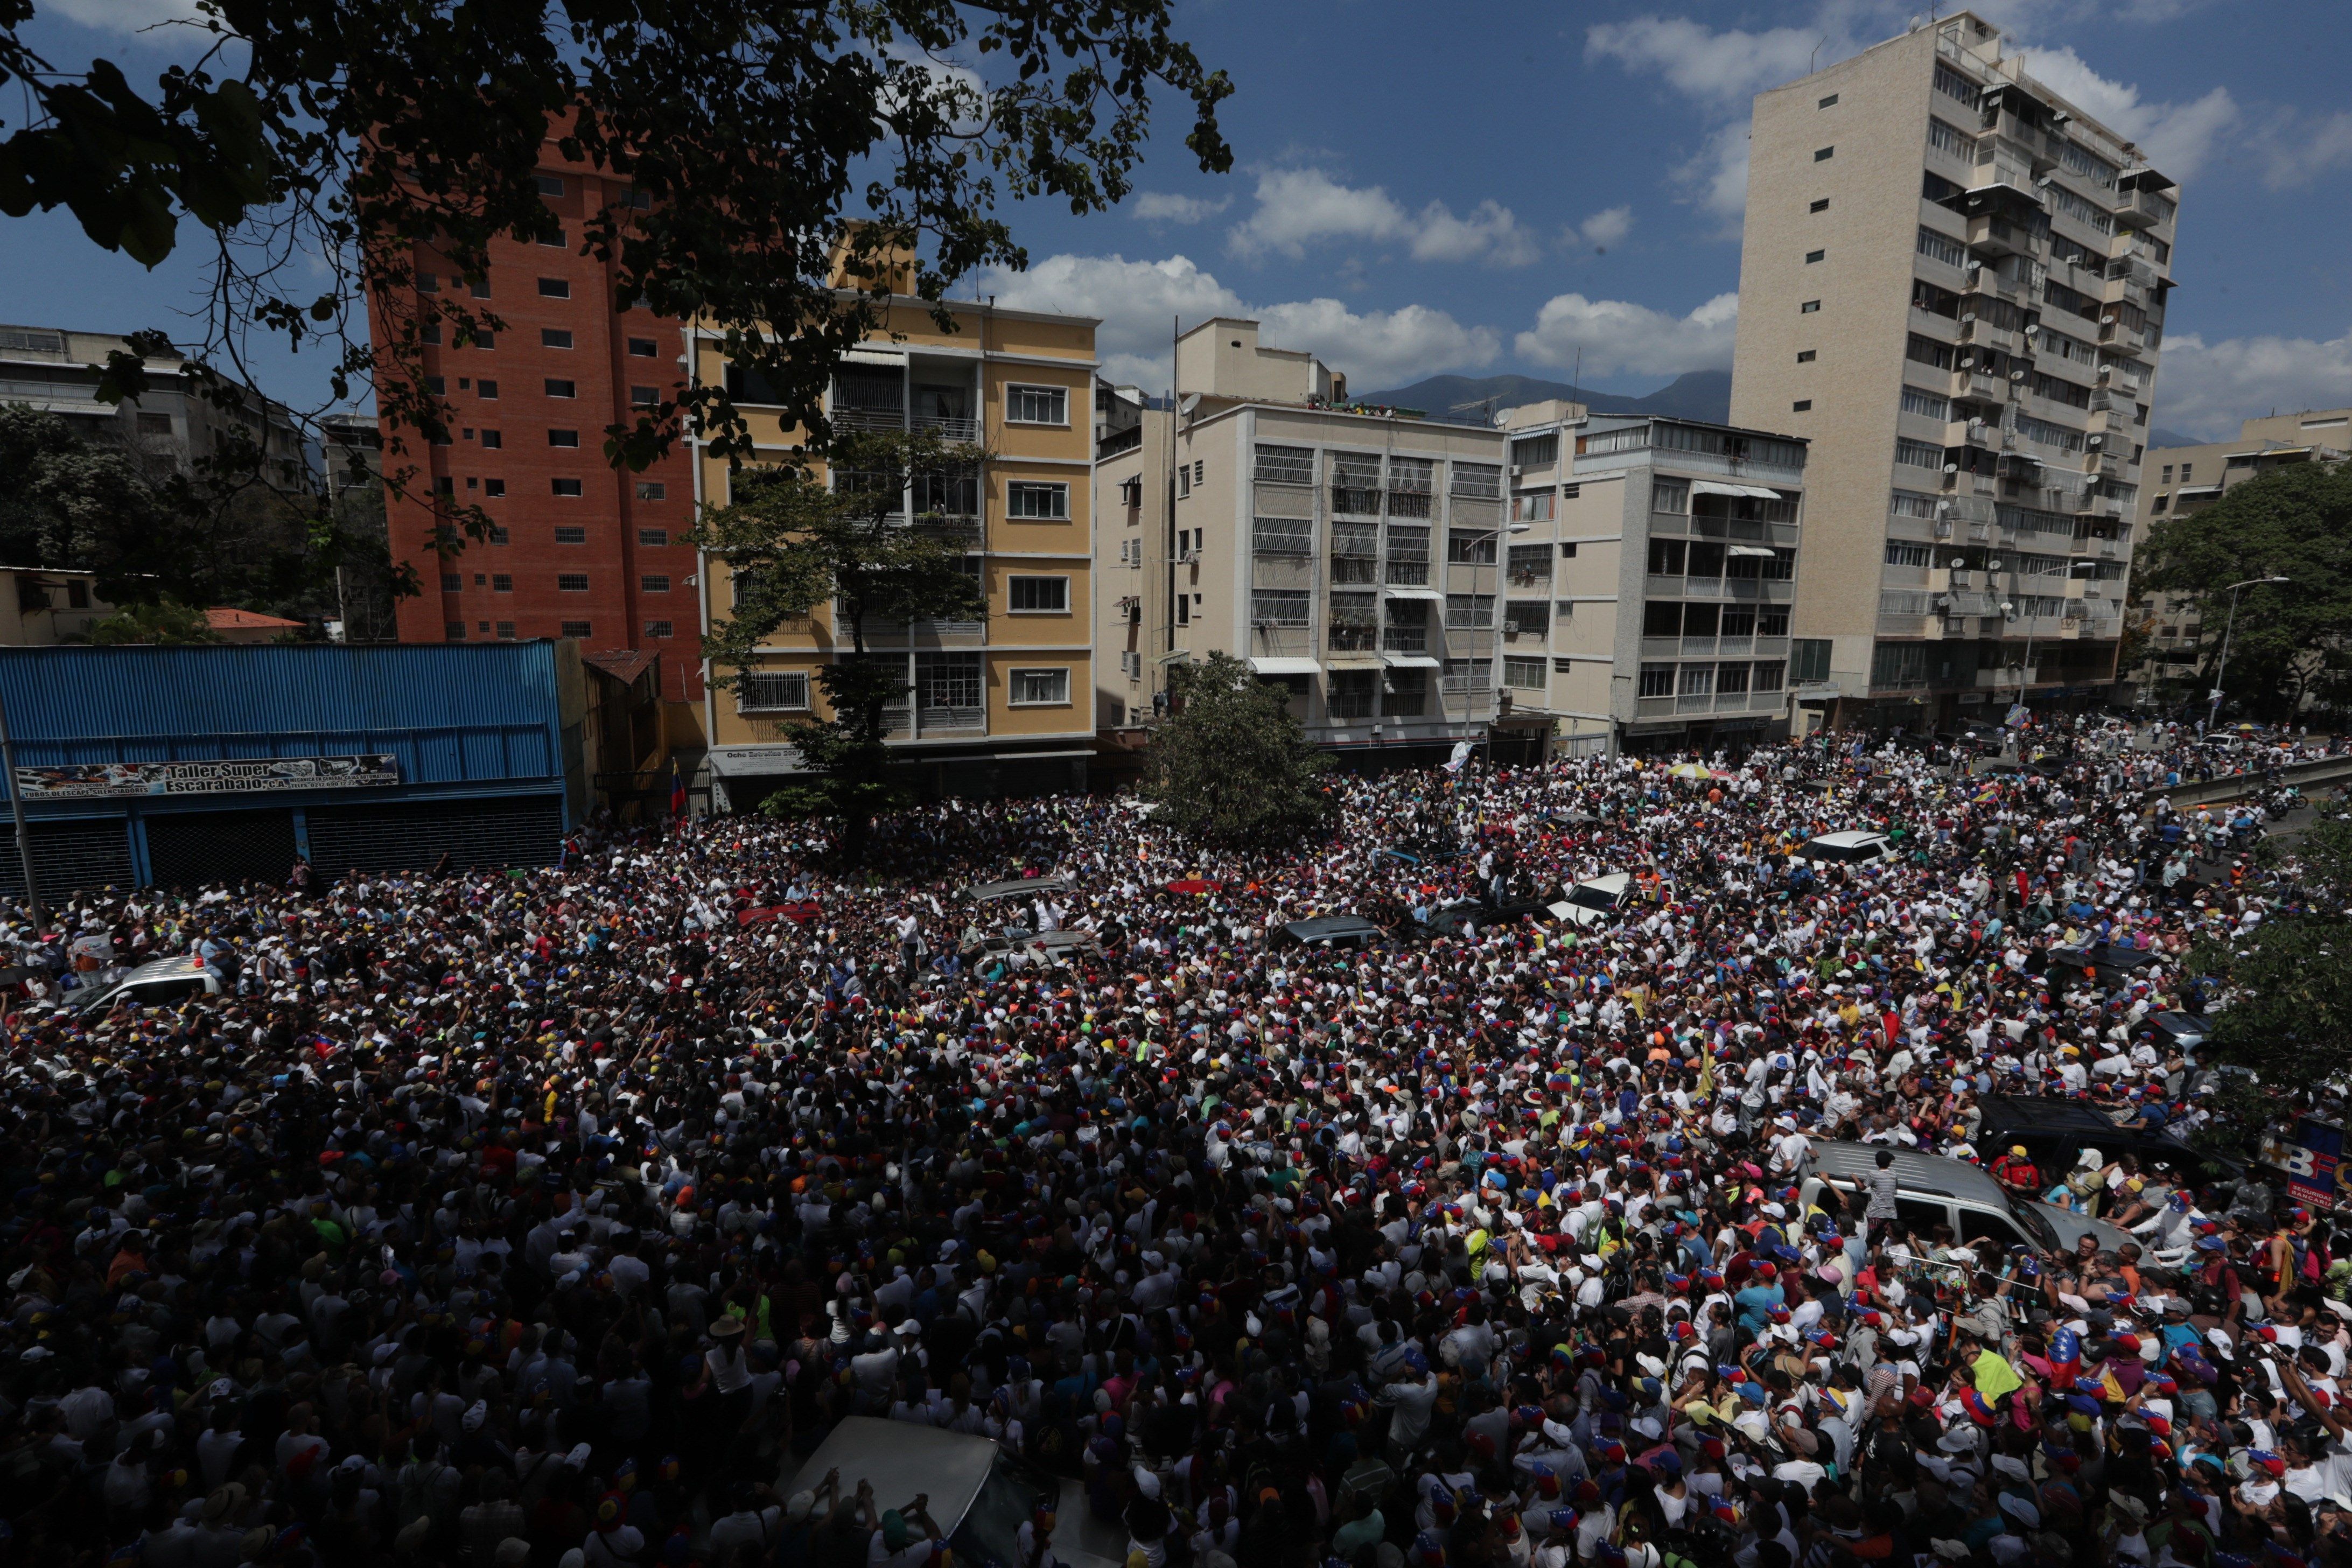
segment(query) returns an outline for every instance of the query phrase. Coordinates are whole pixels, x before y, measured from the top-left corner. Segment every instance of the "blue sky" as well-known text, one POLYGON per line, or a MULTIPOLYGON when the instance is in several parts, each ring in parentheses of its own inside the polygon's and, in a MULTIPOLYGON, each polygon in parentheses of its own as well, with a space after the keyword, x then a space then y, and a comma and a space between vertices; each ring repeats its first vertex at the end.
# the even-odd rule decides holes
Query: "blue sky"
MULTIPOLYGON (((1601 2, 1579 6, 1193 0, 1179 5, 1180 30, 1237 82, 1223 120, 1238 162, 1229 176, 1203 176, 1189 163, 1173 105, 1128 205, 1086 219, 1035 203, 1012 214, 1033 262, 1027 273, 973 280, 1004 303, 1082 310, 1104 318, 1101 343, 1111 374, 1163 385, 1171 318, 1247 310, 1265 321, 1269 341, 1321 353, 1369 391, 1444 371, 1566 376, 1580 347, 1588 386, 1644 392, 1685 370, 1729 365, 1748 98, 1902 29, 1919 10, 1868 0, 1792 5, 1601 2)), ((2352 403, 2352 118, 2340 82, 2352 51, 2352 5, 2312 0, 1994 0, 1979 7, 2030 55, 2027 68, 2143 143, 2184 186, 2175 294, 2157 395, 2157 423, 2204 434, 2270 407, 2352 403)), ((200 275, 184 260, 150 273, 84 245, 68 219, 0 220, 9 321, 97 327, 177 324, 200 275)), ((133 69, 162 56, 125 26, 170 10, 175 0, 44 0, 43 38, 61 63, 101 48, 133 69)), ((264 355, 289 398, 323 396, 324 366, 264 355)))

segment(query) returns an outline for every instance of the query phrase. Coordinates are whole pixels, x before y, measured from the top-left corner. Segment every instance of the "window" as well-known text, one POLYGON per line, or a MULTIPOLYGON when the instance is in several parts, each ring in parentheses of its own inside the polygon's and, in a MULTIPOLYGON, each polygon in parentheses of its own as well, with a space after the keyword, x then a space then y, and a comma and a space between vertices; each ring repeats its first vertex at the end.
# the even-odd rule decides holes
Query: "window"
POLYGON ((1750 689, 1757 692, 1779 691, 1784 689, 1785 663, 1780 660, 1757 661, 1753 666, 1750 689))
POLYGON ((635 489, 636 499, 641 501, 658 501, 666 499, 666 483, 662 481, 637 481, 635 489))
POLYGON ((1680 602, 1672 600, 1651 600, 1645 602, 1642 635, 1645 637, 1675 637, 1681 636, 1684 607, 1680 602))
POLYGON ((536 176, 537 190, 543 195, 560 197, 565 194, 565 184, 562 176, 541 174, 536 176))
POLYGON ((1821 308, 1821 301, 1816 300, 1801 302, 1801 314, 1817 313, 1821 308))
POLYGON ((1278 590, 1258 589, 1252 593, 1251 614, 1253 626, 1285 627, 1305 627, 1311 624, 1312 593, 1306 590, 1278 590))
POLYGON ((478 378, 476 384, 476 392, 478 396, 487 400, 495 400, 499 396, 499 384, 495 379, 478 378))
POLYGON ((575 448, 579 446, 579 437, 576 429, 551 428, 547 432, 547 442, 550 447, 575 448))
POLYGON ((573 593, 584 593, 589 591, 589 576, 584 574, 558 574, 557 586, 560 592, 573 593))
POLYGON ((637 537, 640 546, 648 547, 666 547, 668 542, 667 530, 660 529, 642 529, 638 531, 637 537))
POLYGON ((641 592, 651 594, 670 592, 671 579, 667 574, 646 574, 641 576, 640 583, 641 592))
POLYGON ((555 299, 570 299, 571 293, 569 281, 562 279, 540 278, 537 281, 538 294, 542 297, 555 299))
POLYGON ((1498 499, 1501 493, 1501 469, 1500 465, 1458 462, 1452 464, 1450 489, 1454 496, 1473 499, 1498 499))
POLYGON ((1932 564, 1933 550, 1926 544, 1895 541, 1887 541, 1885 549, 1885 560, 1886 564, 1895 566, 1926 568, 1932 564))
POLYGON ((1763 578, 1768 581, 1793 581, 1796 553, 1793 549, 1775 547, 1771 562, 1764 563, 1763 578))
POLYGON ((573 333, 568 329, 542 328, 541 331, 541 346, 545 348, 569 351, 574 347, 573 333))
POLYGON ((446 395, 446 378, 440 375, 428 375, 424 378, 426 391, 431 395, 436 396, 446 395))
POLYGON ((501 479, 485 479, 482 482, 483 492, 486 498, 499 498, 504 496, 506 492, 505 481, 501 479))
POLYGON ((644 621, 644 635, 649 638, 668 639, 675 636, 674 623, 667 618, 644 621))
POLYGON ((1552 557, 1550 545, 1510 545, 1508 554, 1508 580, 1515 585, 1528 586, 1549 582, 1552 574, 1552 557))
POLYGON ((1690 664, 1680 667, 1676 687, 1677 694, 1685 697, 1710 696, 1714 693, 1716 671, 1715 666, 1705 664, 1690 664))
POLYGON ((483 449, 492 450, 502 449, 502 431, 485 428, 479 431, 478 439, 483 449))
POLYGON ((1931 118, 1927 138, 1928 147, 1950 155, 1966 163, 1973 163, 1976 153, 1976 143, 1974 138, 1937 118, 1931 118))
POLYGON ((1927 682, 1928 649, 1925 643, 1881 643, 1874 647, 1870 684, 1874 689, 1925 687, 1927 682))
POLYGON ((569 379, 548 378, 543 382, 544 394, 547 397, 556 399, 573 399, 576 395, 576 383, 569 379))
POLYGON ((1894 515, 1930 521, 1938 515, 1938 500, 1935 496, 1920 492, 1899 489, 1893 490, 1890 504, 1890 511, 1894 515))
POLYGON ((509 593, 513 592, 513 579, 510 574, 492 574, 490 579, 490 586, 494 592, 509 593))
POLYGON ((2168 484, 2172 481, 2174 469, 2172 464, 2162 465, 2160 483, 2168 484))
POLYGON ((430 294, 440 292, 440 283, 436 274, 429 272, 419 272, 415 275, 415 286, 419 292, 430 294))
POLYGON ((1489 659, 1444 659, 1442 669, 1443 690, 1449 695, 1485 692, 1493 687, 1493 661, 1489 659))
POLYGON ((455 593, 462 590, 463 583, 462 574, 444 573, 441 576, 442 591, 446 593, 455 593))
POLYGON ((559 636, 565 638, 584 640, 592 637, 592 626, 590 622, 583 620, 567 620, 559 622, 559 636))
POLYGON ((1672 663, 1645 663, 1640 666, 1637 691, 1642 698, 1669 697, 1673 695, 1676 666, 1672 663))
POLYGON ((655 357, 658 351, 656 340, 645 338, 631 337, 626 340, 626 353, 634 357, 655 357))
POLYGON ((1978 85, 1968 77, 1938 61, 1935 68, 1934 83, 1936 90, 1972 107, 1978 104, 1981 96, 1978 85))
POLYGON ((2191 482, 2193 476, 2193 463, 2184 462, 2179 467, 2179 476, 2181 483, 2186 484, 2191 482))
POLYGON ((1761 637, 1786 637, 1790 629, 1790 613, 1787 606, 1764 605, 1759 608, 1757 633, 1761 637))
POLYGON ((1818 148, 1813 154, 1813 161, 1817 163, 1831 160, 1834 154, 1834 146, 1818 148))
POLYGON ((1552 521, 1555 515, 1556 495, 1550 489, 1512 497, 1511 521, 1531 522, 1552 521))
POLYGON ((1720 635, 1727 638, 1747 638, 1753 637, 1756 619, 1756 606, 1746 604, 1727 604, 1722 606, 1719 627, 1720 635))
POLYGON ((1797 413, 1809 412, 1812 405, 1811 399, 1794 400, 1791 405, 1792 411, 1797 413))
POLYGON ((554 248, 562 248, 566 242, 565 232, 560 224, 554 229, 551 235, 541 237, 535 242, 543 247, 554 248))
POLYGON ((1820 198, 1812 201, 1808 208, 1810 213, 1819 213, 1828 210, 1831 204, 1829 198, 1820 198))
POLYGON ((1312 525, 1310 520, 1258 518, 1254 521, 1252 534, 1253 553, 1257 556, 1309 556, 1312 552, 1312 525))
POLYGON ((464 641, 466 634, 465 626, 462 621, 445 622, 445 641, 464 641))
POLYGON ((1326 688, 1326 706, 1330 718, 1337 721, 1365 719, 1373 715, 1377 672, 1370 670, 1339 670, 1328 673, 1326 688))
MULTIPOLYGON (((496 334, 489 331, 476 329, 471 335, 472 346, 486 350, 494 350, 496 346, 496 334)), ((465 384, 461 379, 461 387, 465 384)))
POLYGON ((1069 579, 1065 576, 1034 576, 1014 575, 1007 579, 1008 605, 1013 613, 1066 614, 1069 610, 1069 579))
POLYGON ((585 527, 577 526, 558 526, 553 531, 555 542, 559 544, 583 544, 587 542, 585 527))
POLYGON ((649 407, 658 404, 659 395, 656 388, 649 385, 632 385, 629 389, 629 400, 632 406, 649 407))
POLYGON ((1918 254, 1957 268, 1965 267, 1968 258, 1965 243, 1923 226, 1917 228, 1914 247, 1918 254))
POLYGON ((736 693, 738 712, 769 710, 803 711, 809 708, 810 677, 803 671, 761 671, 739 675, 736 693))
POLYGON ((506 527, 493 524, 489 529, 488 542, 494 545, 506 545, 509 542, 509 531, 506 527))
POLYGON ((1895 459, 1898 464, 1940 471, 1944 462, 1944 452, 1940 447, 1907 438, 1898 437, 1895 459))
POLYGON ((1904 413, 1916 415, 1938 422, 1948 421, 1949 417, 1949 401, 1945 396, 1906 384, 1901 393, 1900 406, 1904 413))
POLYGON ((1491 595, 1447 595, 1445 601, 1445 626, 1452 629, 1486 629, 1494 625, 1496 596, 1491 595))
POLYGON ((1818 263, 1825 259, 1826 253, 1825 248, 1818 248, 1806 253, 1804 258, 1805 264, 1809 265, 1818 263))
POLYGON ((1906 357, 1913 362, 1927 364, 1937 369, 1948 371, 1953 367, 1954 355, 1952 346, 1916 333, 1910 333, 1906 342, 1906 357))
POLYGON ((1255 447, 1253 477, 1256 482, 1306 485, 1313 484, 1314 454, 1311 449, 1261 445, 1255 447))
POLYGON ((1564 542, 1559 544, 1559 552, 1562 559, 1575 559, 1578 552, 1578 542, 1564 542))
POLYGON ((1012 423, 1055 426, 1067 426, 1067 390, 1063 386, 1016 385, 1006 388, 1006 419, 1012 423))
POLYGON ((1669 539, 1652 539, 1649 545, 1648 575, 1681 576, 1685 572, 1686 545, 1684 541, 1669 539))
POLYGON ((516 623, 509 621, 498 621, 496 625, 496 637, 501 640, 516 640, 516 623))
POLYGON ((1067 705, 1069 701, 1069 670, 1066 668, 1014 668, 1009 671, 1010 701, 1013 706, 1067 705))
POLYGON ((489 284, 486 279, 472 279, 467 280, 468 292, 471 298, 478 300, 486 300, 491 298, 489 284))
POLYGON ((1549 601, 1507 601, 1504 612, 1504 629, 1507 635, 1517 637, 1529 637, 1540 638, 1549 633, 1550 605, 1549 601))
POLYGON ((2061 215, 2084 225, 2104 235, 2113 233, 2114 219, 2108 212, 2063 185, 2052 184, 2047 188, 2055 200, 2056 212, 2061 215))
POLYGON ((1192 470, 1190 465, 1180 464, 1175 471, 1178 486, 1178 499, 1189 499, 1192 488, 1192 470))
POLYGON ((141 413, 138 416, 138 431, 142 436, 170 436, 173 431, 172 416, 168 414, 141 413))
POLYGON ((420 342, 431 345, 440 345, 444 341, 441 324, 437 321, 425 323, 420 330, 420 342))
POLYGON ((1718 695, 1738 695, 1748 692, 1751 670, 1748 662, 1736 662, 1717 665, 1716 674, 1716 690, 1718 695))
POLYGON ((1007 486, 1007 512, 1012 518, 1051 521, 1066 521, 1069 516, 1068 504, 1069 486, 1064 482, 1014 481, 1007 486))
POLYGON ((1388 671, 1382 702, 1383 715, 1387 717, 1419 717, 1425 711, 1428 694, 1427 670, 1423 668, 1399 668, 1388 671))
POLYGON ((1510 448, 1510 461, 1515 466, 1538 466, 1557 463, 1559 454, 1559 437, 1557 432, 1512 441, 1510 448))
POLYGON ((1546 685, 1546 660, 1541 658, 1507 658, 1503 660, 1503 684, 1509 688, 1541 690, 1546 685))
POLYGON ((1377 601, 1371 594, 1334 592, 1330 597, 1327 645, 1333 652, 1372 651, 1378 646, 1378 622, 1377 601))
POLYGON ((1447 560, 1452 563, 1474 564, 1494 564, 1496 560, 1496 535, 1492 531, 1470 531, 1459 530, 1449 530, 1447 537, 1447 560))
POLYGON ((2154 500, 2151 508, 2152 513, 2162 514, 2168 510, 2169 497, 2165 494, 2158 494, 2154 500))

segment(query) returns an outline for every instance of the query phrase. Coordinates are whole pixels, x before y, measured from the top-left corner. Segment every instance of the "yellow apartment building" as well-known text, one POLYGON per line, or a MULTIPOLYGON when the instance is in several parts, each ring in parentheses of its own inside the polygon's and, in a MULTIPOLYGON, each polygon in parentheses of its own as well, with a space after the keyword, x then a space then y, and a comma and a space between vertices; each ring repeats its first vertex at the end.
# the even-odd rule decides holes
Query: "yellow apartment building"
MULTIPOLYGON (((1092 747, 1093 438, 1095 319, 1003 310, 977 300, 950 302, 954 331, 941 331, 923 300, 894 296, 880 330, 840 364, 827 406, 837 426, 939 429, 947 439, 977 442, 984 455, 973 472, 907 504, 961 525, 969 542, 968 567, 984 586, 985 620, 866 626, 869 653, 904 659, 910 697, 892 716, 892 742, 914 786, 929 794, 989 795, 1084 788, 1092 747)), ((848 637, 822 605, 803 622, 779 628, 733 689, 705 689, 714 809, 748 809, 802 767, 785 734, 793 721, 828 717, 814 674, 824 662, 848 655, 848 637)), ((803 443, 777 411, 739 394, 761 462, 782 460, 803 443)), ((734 599, 728 563, 704 552, 697 576, 703 630, 729 616, 734 599)), ((697 445, 693 470, 697 508, 726 504, 733 478, 729 461, 697 445)), ((694 374, 709 382, 728 377, 719 332, 688 326, 685 344, 694 374)))

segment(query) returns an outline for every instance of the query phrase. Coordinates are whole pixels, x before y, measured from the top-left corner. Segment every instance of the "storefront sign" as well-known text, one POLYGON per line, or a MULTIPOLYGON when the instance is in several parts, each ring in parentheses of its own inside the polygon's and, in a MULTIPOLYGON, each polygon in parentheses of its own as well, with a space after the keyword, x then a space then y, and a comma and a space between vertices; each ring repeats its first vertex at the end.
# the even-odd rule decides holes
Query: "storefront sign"
POLYGON ((16 783, 26 801, 168 795, 195 795, 395 786, 401 782, 396 757, 387 754, 368 755, 74 764, 16 768, 16 783))

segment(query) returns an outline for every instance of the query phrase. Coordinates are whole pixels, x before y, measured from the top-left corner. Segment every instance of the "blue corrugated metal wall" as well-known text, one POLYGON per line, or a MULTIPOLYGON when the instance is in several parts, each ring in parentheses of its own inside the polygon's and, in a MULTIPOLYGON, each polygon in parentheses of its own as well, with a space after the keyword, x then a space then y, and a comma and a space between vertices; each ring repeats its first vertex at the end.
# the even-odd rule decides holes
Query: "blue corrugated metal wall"
MULTIPOLYGON (((0 648, 0 695, 20 765, 391 753, 399 763, 397 787, 28 802, 37 866, 47 893, 112 883, 282 877, 290 843, 327 874, 426 867, 446 851, 457 866, 549 862, 569 821, 555 643, 462 645, 0 648)), ((0 841, 0 894, 20 894, 24 881, 13 846, 0 841)))
POLYGON ((58 647, 0 649, 0 693, 21 764, 389 753, 399 757, 404 784, 560 780, 562 772, 552 643, 541 642, 463 646, 399 645, 371 647, 236 645, 182 647, 58 647))

